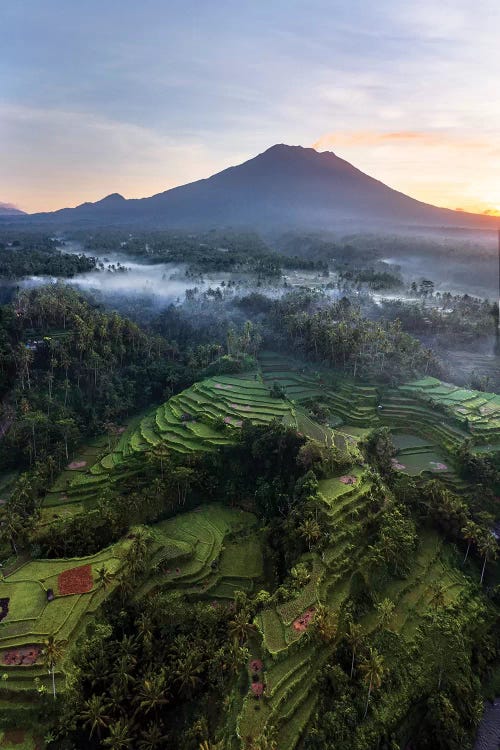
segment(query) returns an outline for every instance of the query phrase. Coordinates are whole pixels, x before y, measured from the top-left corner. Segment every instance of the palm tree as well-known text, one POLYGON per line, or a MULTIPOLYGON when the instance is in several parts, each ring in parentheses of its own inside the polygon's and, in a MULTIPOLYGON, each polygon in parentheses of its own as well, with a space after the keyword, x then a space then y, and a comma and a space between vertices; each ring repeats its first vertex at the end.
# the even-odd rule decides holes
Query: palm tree
POLYGON ((165 747, 165 743, 167 739, 167 736, 163 734, 158 724, 150 723, 147 729, 143 730, 141 734, 141 738, 138 743, 139 750, 154 750, 165 747))
POLYGON ((442 584, 438 582, 434 582, 431 587, 432 595, 430 600, 430 604, 435 610, 440 609, 445 606, 446 601, 445 598, 445 589, 442 584))
POLYGON ((308 545, 309 551, 311 550, 313 543, 317 542, 321 537, 321 529, 316 519, 311 517, 303 520, 303 522, 299 525, 298 529, 302 537, 304 538, 308 545))
POLYGON ((354 670, 355 656, 358 649, 362 642, 363 636, 363 631, 362 626, 351 621, 349 624, 348 629, 346 635, 347 640, 351 648, 352 652, 352 657, 350 677, 352 679, 354 670))
POLYGON ((481 555, 484 558, 483 563, 480 581, 481 586, 483 582, 486 564, 488 559, 492 560, 496 558, 498 551, 498 547, 497 542, 494 536, 491 532, 487 531, 478 542, 478 549, 481 555))
POLYGON ((339 628, 339 619, 337 613, 330 611, 323 605, 319 604, 316 608, 314 619, 314 630, 324 642, 332 642, 337 636, 339 628))
POLYGON ((378 616, 378 624, 381 629, 389 629, 388 627, 391 620, 394 612, 395 606, 394 602, 388 598, 384 598, 377 606, 378 616))
POLYGON ((200 674, 203 670, 203 665, 198 661, 195 653, 191 652, 184 658, 178 660, 175 671, 176 678, 175 680, 179 685, 179 692, 189 697, 192 693, 201 682, 200 674))
POLYGON ((369 701, 373 688, 379 688, 381 684, 385 669, 383 658, 376 649, 370 647, 369 649, 368 656, 362 663, 360 668, 363 674, 363 681, 368 687, 367 699, 363 718, 366 718, 368 710, 369 701))
POLYGON ((151 453, 154 459, 159 461, 160 467, 161 478, 163 481, 164 475, 164 461, 168 460, 170 456, 170 452, 165 442, 161 442, 152 448, 151 453))
POLYGON ((101 729, 105 728, 109 725, 110 718, 107 713, 110 706, 105 703, 103 696, 96 695, 92 695, 90 699, 85 701, 83 711, 81 712, 79 717, 82 721, 84 726, 90 726, 90 731, 89 738, 91 738, 95 730, 97 730, 97 735, 100 739, 101 729))
POLYGON ((105 565, 102 565, 97 571, 97 576, 96 581, 98 586, 106 589, 111 582, 113 578, 113 574, 107 569, 105 565))
POLYGON ((229 623, 228 629, 236 644, 241 645, 245 644, 249 636, 255 631, 255 626, 250 621, 250 615, 244 608, 234 614, 232 619, 229 623))
POLYGON ((470 519, 464 526, 461 530, 462 535, 467 543, 467 547, 463 563, 464 565, 467 560, 472 542, 473 543, 477 542, 479 528, 475 522, 470 519))
POLYGON ((103 740, 103 745, 110 748, 110 750, 127 750, 132 747, 133 747, 134 741, 131 736, 131 727, 125 719, 120 719, 110 725, 109 730, 110 733, 108 737, 103 740))
POLYGON ((135 624, 136 628, 142 639, 143 645, 146 652, 150 654, 152 648, 153 636, 153 630, 150 618, 147 614, 143 613, 142 612, 135 624))
POLYGON ((55 666, 61 657, 63 652, 64 642, 62 641, 57 641, 53 635, 49 635, 45 643, 43 651, 49 673, 52 677, 52 684, 54 701, 56 698, 55 673, 55 666))
POLYGON ((156 713, 160 707, 168 703, 168 689, 165 671, 163 669, 159 672, 145 676, 139 687, 136 698, 138 705, 138 709, 147 714, 153 711, 156 713))
POLYGON ((135 657, 127 655, 123 653, 117 661, 114 666, 112 674, 114 678, 114 684, 116 685, 124 691, 128 689, 129 685, 134 682, 133 669, 136 663, 135 657))

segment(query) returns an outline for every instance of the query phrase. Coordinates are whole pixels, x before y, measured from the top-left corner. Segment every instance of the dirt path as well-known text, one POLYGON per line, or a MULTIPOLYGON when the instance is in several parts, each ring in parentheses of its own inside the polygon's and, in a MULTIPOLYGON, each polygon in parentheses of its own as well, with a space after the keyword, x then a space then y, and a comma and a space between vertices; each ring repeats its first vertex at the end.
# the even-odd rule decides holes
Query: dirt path
POLYGON ((482 720, 479 728, 474 750, 500 750, 500 697, 497 697, 493 703, 487 702, 485 708, 482 720))

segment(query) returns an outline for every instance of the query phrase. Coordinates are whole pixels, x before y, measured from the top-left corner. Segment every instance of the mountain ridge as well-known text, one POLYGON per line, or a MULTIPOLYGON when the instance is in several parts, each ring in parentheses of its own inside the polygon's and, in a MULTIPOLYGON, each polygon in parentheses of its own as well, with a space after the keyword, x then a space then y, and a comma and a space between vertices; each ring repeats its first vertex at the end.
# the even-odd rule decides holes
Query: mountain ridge
POLYGON ((0 216, 27 216, 26 212, 23 211, 12 204, 7 202, 0 202, 0 216))
POLYGON ((494 229, 500 221, 497 217, 442 208, 420 201, 392 188, 365 173, 332 152, 319 152, 312 148, 277 144, 239 165, 231 166, 211 176, 139 199, 127 199, 115 192, 95 202, 86 202, 76 207, 29 215, 30 220, 63 224, 140 224, 153 227, 178 228, 223 226, 265 228, 316 228, 333 229, 336 225, 367 226, 374 228, 380 223, 398 226, 417 226, 494 229))

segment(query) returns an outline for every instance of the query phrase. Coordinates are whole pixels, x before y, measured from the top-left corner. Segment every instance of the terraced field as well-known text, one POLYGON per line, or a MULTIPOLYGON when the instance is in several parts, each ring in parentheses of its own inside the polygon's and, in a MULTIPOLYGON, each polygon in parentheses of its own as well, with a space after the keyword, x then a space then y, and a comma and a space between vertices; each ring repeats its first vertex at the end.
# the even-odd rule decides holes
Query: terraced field
POLYGON ((49 523, 55 518, 83 512, 93 507, 100 494, 111 484, 117 484, 139 471, 142 454, 160 445, 173 453, 185 455, 201 451, 216 451, 220 446, 232 444, 245 419, 262 426, 277 419, 320 441, 331 444, 334 433, 327 427, 321 426, 309 418, 306 411, 286 400, 270 397, 270 388, 254 373, 239 377, 220 376, 199 382, 150 412, 135 419, 122 434, 111 453, 106 450, 108 439, 104 437, 90 443, 83 453, 72 462, 78 468, 68 469, 62 473, 46 497, 42 514, 42 524, 49 523))
POLYGON ((282 387, 288 398, 300 405, 306 405, 315 400, 319 400, 329 407, 333 416, 331 424, 335 427, 343 423, 364 428, 375 426, 378 422, 377 410, 378 396, 375 387, 355 381, 333 371, 315 367, 295 359, 271 352, 262 352, 259 357, 263 380, 270 387, 275 383, 282 387))
MULTIPOLYGON (((95 613, 104 600, 117 584, 116 576, 123 564, 123 554, 130 542, 123 541, 92 556, 83 558, 46 560, 31 560, 25 563, 6 576, 0 583, 0 599, 7 600, 8 611, 2 622, 0 630, 0 661, 2 672, 8 675, 7 684, 9 690, 34 690, 33 678, 38 677, 44 682, 49 682, 41 653, 45 639, 51 635, 64 644, 71 644, 84 625, 95 613), (97 583, 97 572, 103 565, 113 578, 105 587, 97 583)), ((58 679, 62 679, 64 657, 56 671, 58 679)))
MULTIPOLYGON (((244 740, 255 739, 268 727, 275 726, 278 731, 278 747, 294 749, 314 709, 317 697, 315 678, 330 653, 330 647, 308 639, 304 630, 296 630, 295 626, 303 613, 320 602, 335 612, 340 612, 343 604, 351 592, 351 582, 356 571, 362 569, 369 542, 361 525, 370 508, 372 487, 364 468, 354 466, 348 475, 356 480, 353 484, 345 484, 345 476, 320 481, 320 489, 327 505, 330 522, 329 542, 321 556, 312 553, 304 555, 301 561, 309 565, 310 581, 292 600, 267 607, 256 616, 255 623, 262 637, 259 654, 262 659, 266 701, 257 703, 250 690, 244 701, 238 724, 238 736, 244 740)), ((406 579, 392 579, 380 593, 380 599, 389 598, 396 606, 388 627, 407 639, 412 641, 426 613, 432 609, 435 586, 443 586, 446 604, 456 601, 467 585, 467 580, 449 561, 449 551, 435 532, 429 531, 424 534, 410 574, 406 579)), ((377 613, 374 609, 360 621, 367 634, 378 626, 377 613)))
POLYGON ((152 560, 153 573, 138 592, 139 597, 158 587, 176 589, 192 595, 200 595, 214 599, 233 599, 235 590, 253 592, 257 581, 261 580, 263 575, 262 554, 258 532, 256 528, 257 520, 252 514, 215 504, 211 504, 152 526, 154 549, 152 560))
POLYGON ((233 442, 245 419, 264 426, 276 418, 321 443, 342 447, 346 440, 354 442, 372 427, 384 424, 390 427, 397 443, 411 424, 413 445, 401 444, 398 462, 412 476, 438 476, 458 493, 465 488, 454 471, 453 454, 464 440, 472 439, 478 452, 500 450, 500 396, 469 391, 429 378, 411 382, 396 389, 379 391, 373 386, 355 381, 332 371, 323 370, 279 354, 266 351, 259 356, 261 371, 237 376, 217 376, 197 383, 150 412, 131 421, 109 453, 107 436, 93 440, 59 477, 44 500, 41 525, 52 522, 56 518, 84 512, 94 507, 99 496, 109 487, 121 482, 139 471, 143 454, 160 445, 173 453, 185 455, 200 451, 212 451, 233 442), (320 424, 309 415, 309 406, 319 402, 329 411, 328 424, 320 424), (272 398, 270 392, 275 384, 281 387, 286 398, 272 398), (442 419, 436 419, 436 413, 442 413, 442 419))
POLYGON ((343 600, 349 593, 350 578, 356 567, 356 561, 361 559, 364 549, 361 521, 369 503, 371 486, 362 467, 353 466, 348 475, 321 481, 320 488, 330 517, 330 541, 322 554, 306 553, 300 560, 308 566, 310 577, 306 585, 291 599, 265 608, 256 616, 255 623, 261 635, 266 689, 266 701, 259 704, 259 711, 255 712, 256 700, 250 692, 245 699, 238 723, 238 733, 241 739, 257 738, 267 726, 275 726, 278 731, 278 747, 294 748, 314 708, 317 696, 314 678, 330 653, 327 646, 319 647, 304 636, 306 631, 298 626, 303 615, 321 602, 336 610, 340 608, 343 600))
POLYGON ((470 390, 440 381, 435 378, 428 377, 399 386, 398 392, 404 396, 408 396, 433 409, 434 417, 436 408, 444 415, 448 417, 457 428, 456 435, 467 434, 476 444, 496 442, 500 442, 500 395, 470 390))

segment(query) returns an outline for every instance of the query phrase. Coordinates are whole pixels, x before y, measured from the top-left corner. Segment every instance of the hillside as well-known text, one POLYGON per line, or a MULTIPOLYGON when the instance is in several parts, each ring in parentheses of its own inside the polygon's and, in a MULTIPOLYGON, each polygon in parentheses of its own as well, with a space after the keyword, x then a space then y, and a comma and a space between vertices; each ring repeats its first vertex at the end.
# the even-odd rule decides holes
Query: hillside
POLYGON ((306 227, 356 229, 363 228, 453 227, 494 228, 498 222, 495 218, 438 208, 418 201, 365 174, 331 152, 320 153, 311 148, 278 144, 240 165, 231 167, 208 178, 174 188, 148 198, 128 200, 116 193, 94 203, 85 203, 75 208, 66 208, 52 213, 34 214, 29 219, 58 225, 117 225, 132 224, 156 227, 185 227, 242 226, 265 229, 276 228, 306 227))
POLYGON ((0 202, 0 217, 26 216, 25 212, 19 209, 10 203, 0 202))

